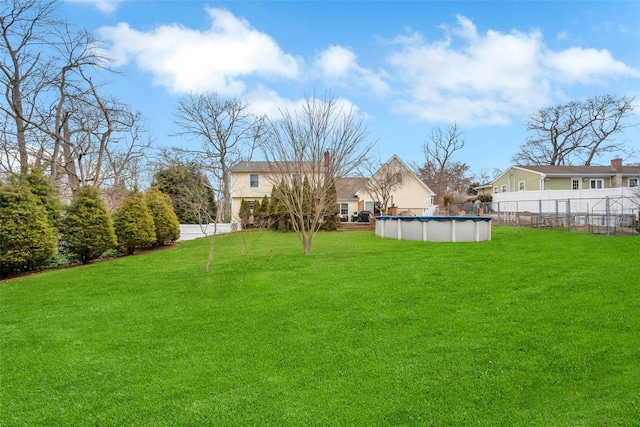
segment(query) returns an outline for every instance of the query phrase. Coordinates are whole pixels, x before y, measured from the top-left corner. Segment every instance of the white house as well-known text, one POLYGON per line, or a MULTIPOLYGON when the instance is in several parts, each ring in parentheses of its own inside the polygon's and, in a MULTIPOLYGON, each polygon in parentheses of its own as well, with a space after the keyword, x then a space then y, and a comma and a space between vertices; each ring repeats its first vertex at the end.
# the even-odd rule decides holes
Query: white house
MULTIPOLYGON (((419 215, 432 205, 435 193, 420 180, 395 154, 373 177, 341 177, 335 179, 339 215, 348 220, 353 213, 365 210, 372 212, 376 211, 381 202, 376 194, 374 183, 382 181, 374 179, 385 167, 391 166, 395 169, 402 171, 402 182, 390 186, 388 206, 394 208, 399 214, 414 215, 419 215)), ((239 214, 240 204, 243 199, 247 201, 251 208, 255 200, 261 201, 264 197, 270 198, 274 183, 285 177, 276 176, 267 162, 255 161, 257 162, 242 162, 231 169, 232 193, 232 222, 239 223, 239 214)))

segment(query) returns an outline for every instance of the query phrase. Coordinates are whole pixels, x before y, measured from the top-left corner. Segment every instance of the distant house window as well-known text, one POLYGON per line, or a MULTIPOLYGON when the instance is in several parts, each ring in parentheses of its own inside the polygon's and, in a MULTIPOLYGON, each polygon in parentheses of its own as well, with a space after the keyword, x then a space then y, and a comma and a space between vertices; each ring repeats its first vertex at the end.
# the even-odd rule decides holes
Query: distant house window
POLYGON ((590 188, 593 189, 602 189, 603 187, 603 180, 601 179, 591 179, 590 182, 590 188))
POLYGON ((572 186, 572 190, 579 190, 580 188, 580 182, 581 182, 580 178, 572 178, 572 186))
POLYGON ((640 185, 640 179, 638 178, 628 178, 628 186, 631 187, 639 187, 640 185))
POLYGON ((508 185, 504 184, 501 187, 501 192, 503 193, 507 192, 507 186, 508 185))
POLYGON ((338 206, 340 215, 347 215, 349 214, 348 205, 347 203, 339 203, 338 206))
POLYGON ((496 185, 493 189, 493 193, 498 193, 499 191, 499 189, 496 185))
POLYGON ((253 213, 254 205, 254 201, 249 201, 247 202, 249 207, 249 208, 252 213, 253 213))
POLYGON ((373 212, 374 210, 374 202, 372 201, 366 201, 364 205, 366 211, 373 212))
POLYGON ((524 191, 525 189, 525 181, 519 181, 519 191, 524 191))
POLYGON ((258 188, 259 186, 259 175, 257 174, 250 174, 250 187, 253 188, 258 188))

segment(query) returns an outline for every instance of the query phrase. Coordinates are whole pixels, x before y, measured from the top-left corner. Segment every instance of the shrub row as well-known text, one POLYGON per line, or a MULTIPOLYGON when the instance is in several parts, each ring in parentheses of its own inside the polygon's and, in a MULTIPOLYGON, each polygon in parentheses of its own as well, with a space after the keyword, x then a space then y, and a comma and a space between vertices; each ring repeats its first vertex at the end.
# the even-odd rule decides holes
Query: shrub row
POLYGON ((25 177, 16 178, 7 185, 0 185, 0 277, 49 265, 59 265, 77 261, 85 263, 107 254, 113 254, 115 250, 132 254, 135 250, 169 243, 179 238, 179 223, 169 197, 154 186, 144 193, 135 190, 129 193, 118 210, 111 216, 97 188, 90 186, 80 188, 69 206, 65 208, 61 206, 54 188, 42 173, 34 170, 25 177))

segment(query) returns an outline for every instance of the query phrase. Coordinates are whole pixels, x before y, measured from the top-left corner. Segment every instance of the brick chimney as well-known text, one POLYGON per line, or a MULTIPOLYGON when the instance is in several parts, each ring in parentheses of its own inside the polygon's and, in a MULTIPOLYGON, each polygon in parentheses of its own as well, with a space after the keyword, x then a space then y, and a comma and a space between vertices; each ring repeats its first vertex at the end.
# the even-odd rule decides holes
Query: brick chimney
POLYGON ((621 187, 622 187, 622 159, 618 157, 617 157, 611 160, 611 169, 615 172, 615 176, 613 178, 612 183, 612 187, 616 188, 621 187))
POLYGON ((329 151, 325 151, 324 154, 324 166, 326 169, 329 165, 329 151))
POLYGON ((618 157, 617 157, 611 160, 611 168, 615 173, 620 174, 622 173, 622 159, 618 157))

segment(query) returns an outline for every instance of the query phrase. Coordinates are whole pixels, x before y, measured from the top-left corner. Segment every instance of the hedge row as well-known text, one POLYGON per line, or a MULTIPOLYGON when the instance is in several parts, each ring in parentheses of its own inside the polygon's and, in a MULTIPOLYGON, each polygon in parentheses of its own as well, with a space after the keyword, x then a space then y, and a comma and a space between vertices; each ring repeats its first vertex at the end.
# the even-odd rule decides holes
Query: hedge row
POLYGON ((111 216, 97 189, 91 186, 86 186, 79 189, 72 203, 64 209, 60 204, 55 189, 41 172, 33 171, 25 177, 13 179, 8 185, 0 185, 0 277, 6 277, 12 274, 56 264, 77 261, 86 263, 109 252, 122 251, 131 254, 137 249, 167 244, 179 238, 179 223, 169 197, 154 187, 143 193, 136 190, 129 193, 118 210, 111 216))

